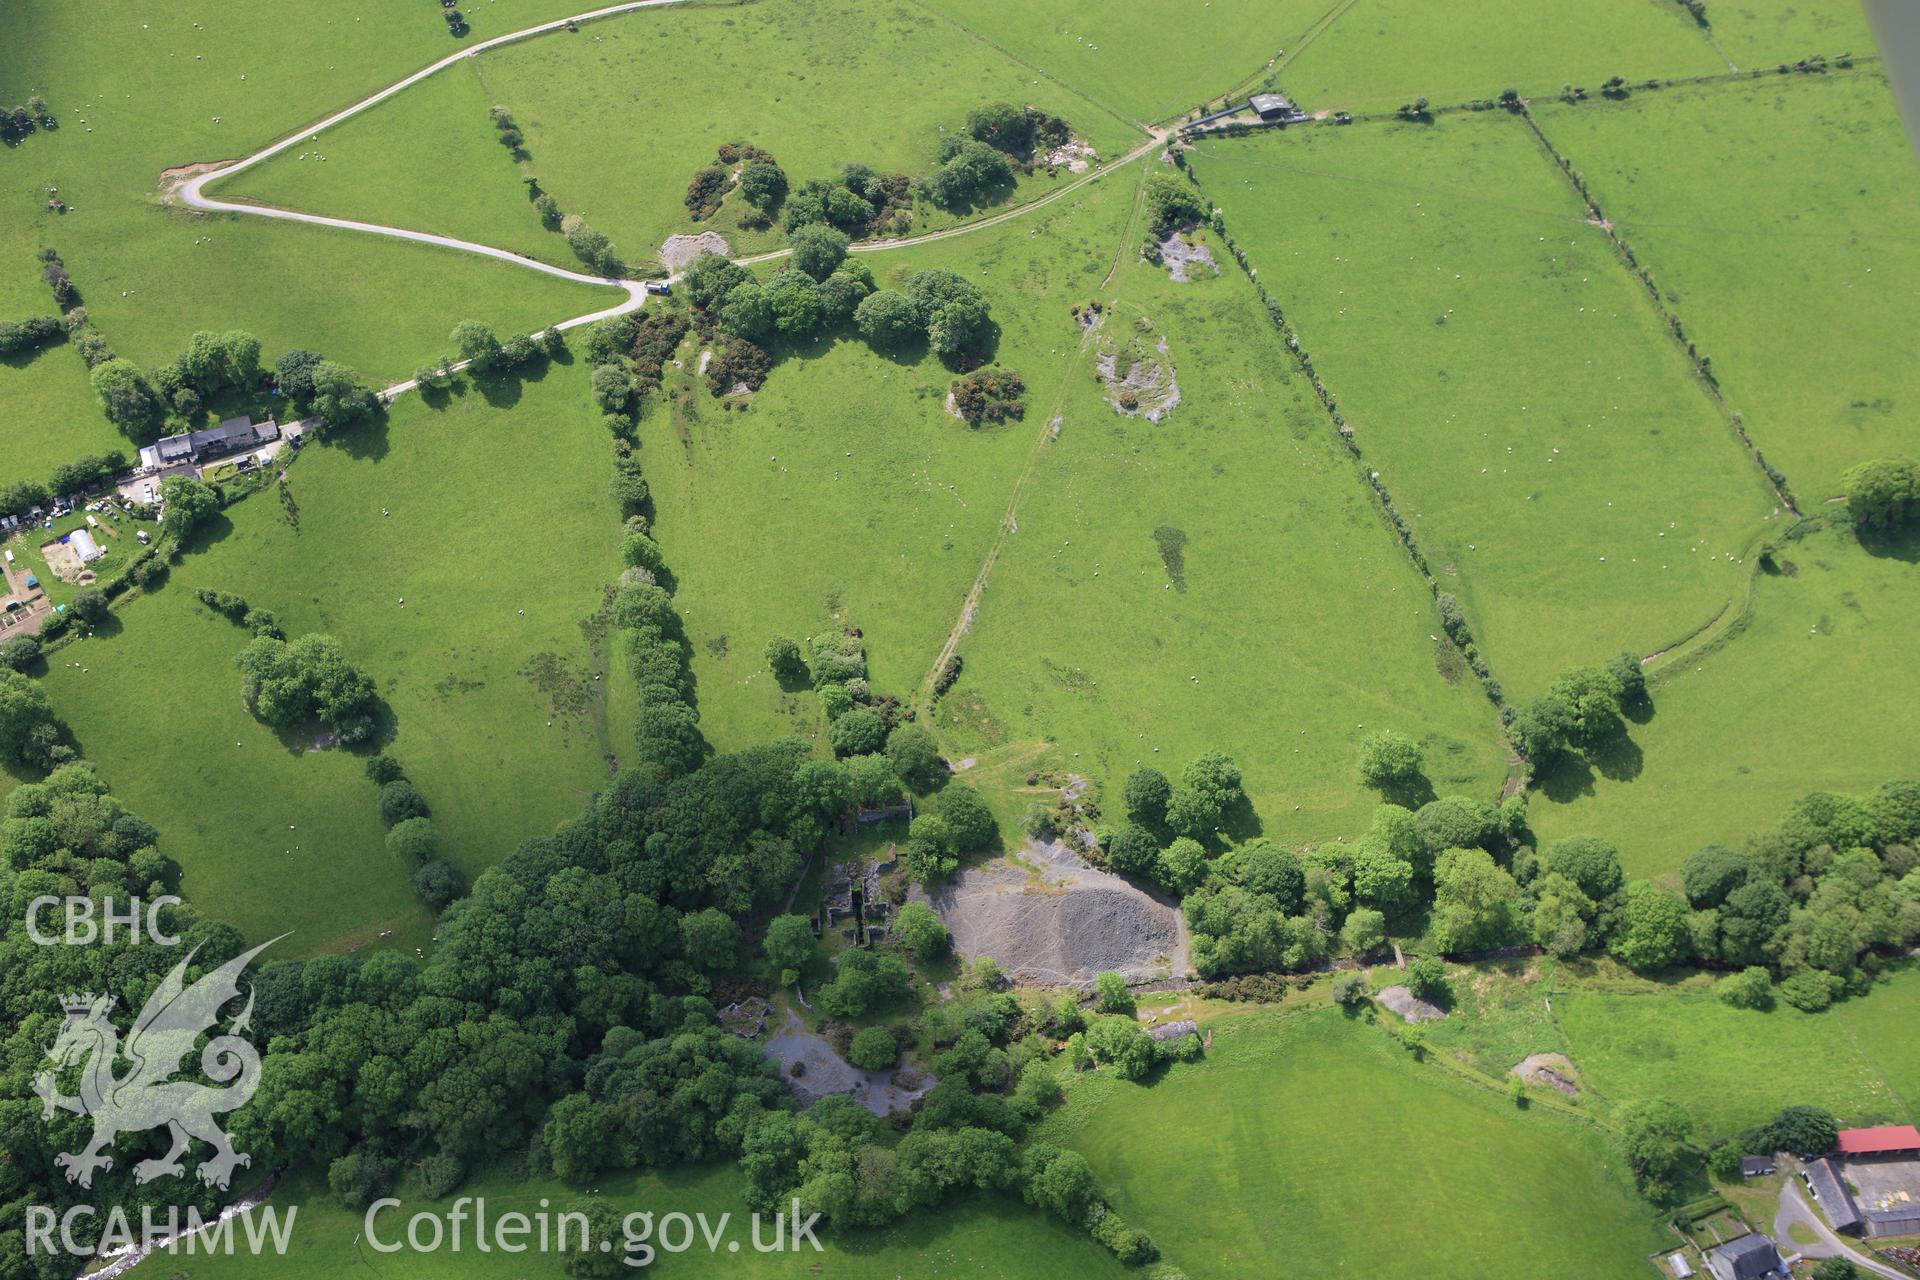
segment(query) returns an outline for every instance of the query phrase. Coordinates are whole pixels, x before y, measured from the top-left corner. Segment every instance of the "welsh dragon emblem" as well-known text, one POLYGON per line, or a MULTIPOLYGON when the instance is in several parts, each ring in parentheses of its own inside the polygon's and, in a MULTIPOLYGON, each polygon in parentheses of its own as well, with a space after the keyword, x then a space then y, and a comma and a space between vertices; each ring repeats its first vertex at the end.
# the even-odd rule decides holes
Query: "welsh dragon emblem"
POLYGON ((187 985, 185 978, 197 948, 173 969, 150 996, 122 1044, 119 1031, 108 1016, 115 998, 84 993, 61 998, 67 1019, 48 1055, 52 1068, 36 1075, 33 1089, 43 1102, 43 1117, 50 1119, 57 1108, 92 1118, 93 1137, 80 1153, 58 1153, 55 1161, 70 1182, 90 1188, 95 1169, 112 1170, 112 1157, 103 1153, 120 1134, 168 1127, 172 1147, 162 1158, 142 1160, 133 1169, 138 1184, 186 1172, 182 1159, 195 1139, 213 1146, 215 1154, 196 1170, 203 1183, 226 1190, 236 1167, 250 1165, 249 1155, 235 1151, 215 1117, 243 1106, 258 1087, 261 1071, 259 1055, 245 1037, 253 1006, 252 995, 223 1032, 212 1036, 200 1051, 200 1071, 225 1089, 174 1078, 203 1034, 214 1029, 222 1007, 239 996, 238 979, 252 960, 277 938, 254 948, 187 985), (59 1094, 56 1074, 79 1064, 81 1068, 78 1097, 59 1094))

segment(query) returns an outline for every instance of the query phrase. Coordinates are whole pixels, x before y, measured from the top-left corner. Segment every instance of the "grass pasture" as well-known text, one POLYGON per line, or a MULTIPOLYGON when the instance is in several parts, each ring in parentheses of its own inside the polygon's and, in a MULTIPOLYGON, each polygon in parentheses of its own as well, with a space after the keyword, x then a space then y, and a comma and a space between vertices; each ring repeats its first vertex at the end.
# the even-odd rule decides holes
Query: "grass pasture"
POLYGON ((1556 94, 1569 82, 1595 90, 1608 77, 1619 74, 1630 80, 1725 73, 1726 64, 1677 0, 1595 0, 1574 4, 1547 2, 1516 6, 1497 0, 1438 6, 1422 0, 1363 0, 1347 6, 1313 41, 1298 48, 1277 70, 1278 83, 1307 111, 1342 109, 1356 113, 1391 111, 1420 96, 1440 105, 1495 97, 1509 86, 1528 96, 1556 94))
POLYGON ((1062 427, 1041 455, 960 651, 965 670, 938 712, 943 736, 956 752, 972 753, 1037 739, 1055 743, 1062 767, 1099 780, 1116 815, 1119 783, 1141 763, 1172 773, 1206 748, 1225 750, 1241 763, 1254 809, 1277 839, 1323 839, 1362 830, 1378 797, 1359 786, 1353 761, 1365 732, 1389 726, 1424 742, 1430 779, 1439 792, 1493 796, 1503 773, 1497 719, 1476 678, 1432 637, 1441 633, 1434 605, 1245 280, 1232 268, 1182 284, 1135 258, 1130 244, 1094 346, 1150 325, 1149 346, 1165 339, 1182 400, 1161 423, 1117 413, 1092 375, 1093 352, 1080 356, 1059 402, 1044 411, 1062 427))
POLYGON ((1840 476, 1854 462, 1911 451, 1910 416, 1920 397, 1920 374, 1905 336, 1920 324, 1920 244, 1909 234, 1920 181, 1889 87, 1875 68, 1815 77, 1800 75, 1634 96, 1625 103, 1539 109, 1542 127, 1589 181, 1606 213, 1649 267, 1689 332, 1712 358, 1716 375, 1755 441, 1809 509, 1840 490, 1840 476), (1725 199, 1735 189, 1743 194, 1736 207, 1725 199))
MULTIPOLYGON (((996 98, 1034 104, 1060 116, 1110 160, 1141 140, 1122 120, 1050 82, 907 0, 784 0, 759 5, 643 12, 595 24, 573 37, 556 36, 500 49, 485 58, 481 69, 492 98, 510 107, 525 132, 534 170, 565 209, 580 212, 639 262, 670 232, 701 229, 689 221, 683 200, 688 181, 724 141, 743 138, 773 153, 794 186, 858 160, 883 171, 926 172, 940 134, 961 130, 969 109, 996 98), (710 73, 714 49, 725 49, 725 82, 710 73), (868 101, 887 104, 880 113, 864 110, 868 101)), ((915 231, 955 220, 916 200, 915 231)), ((1023 195, 1037 194, 1049 185, 1042 176, 1023 195)))
POLYGON ((1310 29, 1328 9, 1332 0, 1073 0, 1045 5, 1043 12, 1017 0, 931 0, 930 6, 994 44, 1122 114, 1145 121, 1169 118, 1244 82, 1310 29))
POLYGON ((642 458, 657 507, 657 534, 678 583, 677 602, 693 642, 703 727, 718 748, 738 748, 783 732, 817 733, 819 713, 812 694, 782 695, 765 666, 764 645, 776 633, 802 638, 831 625, 862 628, 875 692, 912 696, 951 628, 1065 372, 1076 330, 1067 308, 1096 289, 1129 214, 1133 188, 1121 177, 1097 182, 1031 216, 979 235, 863 257, 883 285, 932 266, 964 271, 978 279, 1001 329, 997 361, 1028 381, 1026 420, 972 431, 942 408, 953 375, 929 354, 882 357, 854 336, 785 355, 745 413, 726 412, 688 368, 679 377, 690 386, 686 400, 657 399, 642 424, 642 458))
POLYGON ((1848 1124, 1910 1121, 1913 1033, 1920 974, 1910 968, 1865 997, 1847 1001, 1821 1014, 1804 1014, 1782 1003, 1768 1012, 1733 1009, 1703 986, 1684 992, 1653 984, 1637 984, 1632 992, 1575 988, 1554 993, 1555 1017, 1566 1038, 1566 1052, 1593 1087, 1615 1104, 1664 1097, 1687 1108, 1704 1136, 1725 1137, 1768 1120, 1786 1105, 1808 1104, 1824 1107, 1848 1124))
POLYGON ((1512 698, 1531 696, 1559 669, 1628 648, 1647 654, 1688 634, 1715 616, 1740 586, 1746 570, 1733 563, 1773 507, 1770 492, 1645 299, 1523 124, 1502 114, 1442 117, 1438 124, 1319 128, 1202 144, 1192 162, 1203 186, 1292 322, 1445 588, 1460 597, 1487 657, 1512 698))
POLYGON ((398 725, 390 747, 431 804, 447 855, 469 876, 576 812, 607 776, 607 742, 594 673, 599 664, 580 628, 618 569, 615 513, 603 495, 611 452, 588 403, 584 364, 551 368, 542 380, 470 391, 437 409, 412 396, 398 401, 387 424, 305 449, 290 471, 298 528, 271 489, 234 506, 208 546, 190 556, 157 593, 122 606, 107 638, 79 641, 57 652, 45 680, 55 709, 122 800, 162 830, 194 903, 259 938, 295 927, 301 952, 365 941, 382 927, 419 928, 424 916, 385 850, 375 794, 357 755, 284 743, 245 712, 232 662, 247 636, 194 601, 195 587, 231 591, 275 612, 290 635, 325 630, 374 678, 398 725))
POLYGON ((238 214, 200 218, 154 211, 136 239, 80 243, 62 253, 85 295, 92 320, 115 349, 145 367, 173 359, 196 329, 245 328, 260 338, 267 363, 294 345, 307 347, 351 365, 377 386, 407 378, 418 364, 449 351, 448 334, 462 319, 484 319, 502 335, 533 330, 618 303, 622 294, 609 288, 579 284, 464 253, 329 228, 275 224, 238 214))
POLYGON ((292 930, 276 953, 296 956, 365 945, 389 929, 408 946, 426 943, 432 916, 413 899, 405 874, 383 851, 384 828, 360 758, 343 752, 303 753, 247 714, 232 658, 246 642, 244 633, 198 606, 191 597, 191 574, 178 570, 163 591, 122 604, 104 636, 77 641, 51 654, 43 684, 82 754, 128 807, 160 829, 160 849, 182 865, 185 893, 209 917, 228 920, 259 941, 292 930))
POLYGON ((1908 656, 1920 615, 1920 576, 1912 544, 1878 556, 1863 548, 1849 528, 1824 528, 1780 544, 1780 555, 1793 571, 1755 574, 1750 616, 1720 647, 1704 655, 1683 651, 1654 673, 1652 720, 1632 728, 1645 768, 1637 780, 1613 780, 1581 771, 1549 773, 1536 793, 1528 821, 1543 840, 1594 832, 1618 841, 1628 873, 1646 877, 1677 870, 1685 856, 1706 842, 1737 845, 1776 824, 1790 802, 1813 789, 1864 793, 1880 782, 1920 772, 1920 754, 1903 719, 1887 709, 1920 702, 1920 678, 1908 656))
POLYGON ((1868 54, 1875 44, 1861 0, 1732 0, 1709 9, 1712 41, 1732 64, 1743 70, 1791 62, 1819 53, 1830 58, 1841 53, 1868 54))
MULTIPOLYGON (((775 234, 738 231, 736 200, 709 224, 692 223, 682 201, 689 181, 723 142, 743 138, 771 151, 795 185, 858 160, 883 170, 926 172, 940 134, 962 128, 968 110, 995 97, 1033 103, 1060 115, 1110 159, 1140 140, 1123 120, 1031 71, 940 17, 902 0, 863 0, 830 6, 821 0, 782 0, 745 6, 677 7, 627 14, 501 48, 437 76, 325 134, 315 143, 326 162, 286 152, 228 184, 230 191, 267 202, 448 232, 568 264, 572 257, 560 237, 542 230, 485 113, 492 103, 507 106, 526 135, 527 167, 561 205, 609 235, 631 265, 644 266, 669 233, 713 229, 728 235, 737 252, 779 244, 775 234), (881 115, 859 109, 869 99, 890 104, 881 115), (715 50, 724 50, 725 77, 714 75, 715 50)), ((959 217, 919 201, 914 214, 915 231, 953 224, 959 217)), ((1030 199, 1076 176, 1023 178, 1011 200, 1030 199)))
POLYGON ((1041 1132, 1083 1152, 1127 1219, 1150 1233, 1168 1258, 1194 1279, 1286 1274, 1511 1280, 1547 1274, 1629 1278, 1644 1274, 1643 1256, 1662 1242, 1657 1221, 1595 1129, 1540 1110, 1519 1112, 1504 1097, 1415 1062, 1376 1029, 1329 1011, 1291 1016, 1257 1016, 1216 1024, 1213 1048, 1198 1066, 1176 1066, 1151 1086, 1122 1083, 1101 1072, 1071 1083, 1066 1105, 1041 1132))
MULTIPOLYGON (((49 307, 32 254, 48 244, 62 253, 95 326, 115 350, 145 367, 173 358, 195 329, 246 328, 261 337, 269 361, 291 345, 307 346, 353 365, 372 377, 398 379, 444 348, 446 331, 464 317, 487 318, 503 332, 532 328, 608 305, 617 295, 465 255, 375 237, 233 217, 194 215, 159 202, 154 193, 164 169, 243 155, 457 48, 431 8, 416 15, 366 0, 346 0, 295 20, 260 0, 123 5, 108 16, 42 0, 24 0, 10 15, 21 35, 0 47, 0 82, 46 96, 63 123, 10 148, 0 186, 0 242, 33 310, 49 307), (62 215, 44 209, 49 186, 70 206, 62 215)), ((474 25, 479 32, 507 19, 532 21, 567 11, 554 0, 497 0, 474 25)), ((61 390, 60 412, 99 414, 91 401, 61 390)), ((0 456, 14 428, 0 423, 0 456)))
MULTIPOLYGON (((803 1244, 798 1251, 756 1254, 741 1174, 722 1164, 654 1174, 608 1174, 595 1191, 621 1213, 652 1213, 657 1224, 669 1214, 704 1214, 708 1228, 721 1233, 720 1252, 709 1253, 696 1227, 689 1252, 661 1255, 640 1273, 697 1278, 742 1275, 788 1280, 825 1274, 840 1280, 897 1280, 899 1276, 990 1277, 994 1280, 1049 1280, 1062 1275, 1108 1280, 1134 1275, 1084 1235, 1042 1212, 1006 1198, 970 1198, 938 1211, 920 1211, 888 1228, 825 1234, 820 1253, 803 1244)), ((326 1280, 363 1275, 371 1268, 364 1213, 341 1208, 319 1178, 303 1178, 275 1195, 274 1203, 299 1203, 298 1223, 286 1256, 273 1260, 273 1274, 292 1280, 326 1280)), ((407 1250, 379 1259, 385 1271, 423 1280, 528 1280, 568 1275, 561 1255, 476 1249, 469 1221, 465 1248, 426 1252, 407 1250)), ((517 1181, 491 1174, 464 1185, 455 1195, 483 1197, 490 1220, 508 1212, 559 1214, 580 1200, 584 1190, 549 1180, 517 1181)), ((403 1205, 376 1218, 375 1230, 383 1244, 404 1241, 407 1219, 415 1213, 449 1214, 454 1199, 426 1202, 402 1187, 403 1205)), ((242 1254, 230 1257, 163 1257, 159 1263, 187 1262, 194 1280, 225 1280, 257 1274, 260 1262, 242 1254)), ((677 1239, 677 1225, 654 1239, 677 1239)), ((766 1223, 761 1238, 772 1238, 772 1224, 766 1223)))
POLYGON ((557 232, 544 228, 532 204, 520 170, 489 117, 491 105, 475 58, 453 65, 350 121, 211 188, 210 194, 447 235, 532 256, 574 269, 580 265, 557 232))
POLYGON ((53 468, 85 454, 98 454, 118 450, 132 457, 135 446, 106 419, 93 396, 84 361, 62 339, 25 358, 18 355, 0 359, 0 403, 6 407, 0 415, 0 486, 19 480, 46 481, 53 468))

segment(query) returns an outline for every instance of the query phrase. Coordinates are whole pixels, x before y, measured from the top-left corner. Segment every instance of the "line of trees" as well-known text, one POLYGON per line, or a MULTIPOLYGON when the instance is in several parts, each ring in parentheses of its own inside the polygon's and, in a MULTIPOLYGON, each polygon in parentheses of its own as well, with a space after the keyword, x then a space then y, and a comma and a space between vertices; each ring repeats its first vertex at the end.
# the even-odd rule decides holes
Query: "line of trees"
POLYGON ((65 333, 60 317, 52 315, 32 315, 17 321, 0 322, 0 354, 17 354, 47 345, 65 333))
POLYGON ((72 461, 54 466, 45 483, 29 480, 15 481, 0 487, 0 515, 23 516, 35 506, 45 506, 52 498, 76 495, 86 492, 127 468, 128 460, 122 452, 113 451, 105 454, 83 456, 72 461))

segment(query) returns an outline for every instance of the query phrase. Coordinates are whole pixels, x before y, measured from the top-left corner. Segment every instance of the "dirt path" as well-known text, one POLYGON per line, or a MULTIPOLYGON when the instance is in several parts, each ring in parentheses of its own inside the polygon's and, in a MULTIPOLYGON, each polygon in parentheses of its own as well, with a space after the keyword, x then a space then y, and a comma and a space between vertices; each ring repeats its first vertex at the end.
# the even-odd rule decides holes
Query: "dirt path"
MULTIPOLYGON (((1084 330, 1057 393, 1041 423, 1022 468, 1012 485, 1003 517, 979 569, 962 602, 958 616, 917 690, 915 702, 923 711, 930 713, 935 682, 969 630, 992 571, 1009 536, 1017 531, 1017 515, 1020 498, 1036 470, 1060 420, 1063 405, 1086 353, 1096 347, 1095 337, 1101 326, 1095 325, 1084 330)), ((1153 137, 1112 166, 1116 168, 1134 161, 1165 142, 1168 131, 1157 129, 1153 137)), ((1102 286, 1112 279, 1127 244, 1132 243, 1134 220, 1130 217, 1114 262, 1102 286)), ((1057 197, 1100 175, 1095 174, 1053 194, 1057 197)), ((1136 192, 1135 214, 1140 200, 1136 192)))
MULTIPOLYGON (((991 228, 1029 214, 1129 165, 1166 143, 1171 130, 1155 129, 1148 138, 1117 160, 1094 170, 1066 185, 1033 200, 979 219, 915 236, 875 241, 856 242, 848 247, 851 253, 873 253, 909 248, 991 228)), ((791 247, 735 259, 738 264, 747 266, 781 259, 791 255, 791 247)))
MULTIPOLYGON (((248 215, 391 237, 488 257, 565 280, 625 290, 626 300, 607 308, 557 322, 550 329, 564 331, 641 309, 647 296, 647 283, 642 280, 592 276, 539 261, 505 249, 443 235, 241 201, 217 199, 205 194, 207 184, 231 177, 374 106, 437 73, 491 49, 600 18, 687 2, 683 0, 626 0, 620 3, 524 28, 466 47, 369 95, 319 121, 231 163, 212 161, 175 166, 162 172, 158 185, 163 197, 201 211, 248 215)), ((870 253, 911 247, 993 227, 1041 208, 1141 158, 1165 142, 1169 129, 1150 129, 1147 139, 1116 161, 1035 200, 974 221, 922 235, 853 245, 854 252, 870 253)), ((791 248, 737 259, 743 266, 788 257, 791 248)), ((411 379, 384 388, 379 395, 386 401, 417 387, 411 379)), ((453 373, 465 369, 466 361, 452 368, 453 373)))

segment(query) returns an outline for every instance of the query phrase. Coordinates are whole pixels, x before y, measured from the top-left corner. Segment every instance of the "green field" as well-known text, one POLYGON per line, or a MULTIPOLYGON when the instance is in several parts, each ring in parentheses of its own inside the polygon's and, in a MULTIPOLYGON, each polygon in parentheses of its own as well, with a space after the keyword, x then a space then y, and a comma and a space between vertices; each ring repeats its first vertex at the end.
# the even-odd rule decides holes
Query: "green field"
POLYGON ((134 446, 101 413, 92 394, 82 358, 61 341, 44 348, 28 360, 16 357, 0 360, 0 402, 6 406, 0 417, 0 485, 23 479, 44 483, 54 467, 83 455, 120 451, 132 457, 134 446))
POLYGON ((1770 492, 1645 299, 1523 124, 1503 114, 1442 118, 1438 124, 1320 128, 1200 145, 1192 165, 1266 285, 1287 313, 1445 588, 1458 596, 1508 696, 1529 697, 1557 670, 1628 648, 1646 654, 1680 639, 1716 615, 1745 576, 1736 558, 1773 507, 1770 492))
POLYGON ((56 652, 45 680, 56 710, 120 798, 165 833, 165 850, 185 867, 185 890, 199 907, 261 939, 292 927, 302 953, 357 943, 386 928, 418 929, 425 917, 383 846, 375 793, 357 756, 281 740, 242 707, 233 659, 247 636, 194 601, 196 587, 234 592, 275 613, 290 634, 327 631, 371 674, 398 721, 392 751, 432 805, 448 854, 469 876, 575 813, 607 776, 606 753, 626 746, 605 740, 592 656, 580 625, 618 569, 615 513, 603 494, 610 457, 606 435, 586 403, 584 364, 520 384, 470 392, 440 410, 408 396, 386 425, 306 448, 289 473, 300 524, 293 528, 273 490, 250 496, 158 592, 120 608, 108 638, 80 641, 56 652))
POLYGON ((1866 997, 1844 1002, 1821 1014, 1805 1014, 1783 1004, 1768 1012, 1733 1009, 1704 988, 1683 993, 1649 982, 1630 993, 1575 989, 1554 993, 1554 1011, 1570 1057, 1592 1087, 1615 1104, 1664 1097, 1684 1105, 1706 1136, 1724 1137, 1767 1121, 1784 1106, 1806 1104, 1824 1107, 1847 1123, 1906 1122, 1912 1118, 1914 1025, 1920 1010, 1920 972, 1910 967, 1866 997))
POLYGON ((1117 111, 1143 121, 1167 119, 1250 79, 1320 19, 1334 0, 1061 0, 1040 10, 1016 0, 932 0, 931 6, 986 40, 1117 111))
POLYGON ((974 431, 942 408, 953 375, 930 355, 882 358, 856 338, 825 342, 782 359, 746 414, 725 412, 687 366, 680 380, 693 383, 684 401, 657 400, 642 424, 643 459, 658 512, 658 536, 678 584, 677 602, 693 644, 703 726, 717 747, 738 748, 782 732, 812 732, 819 715, 813 698, 780 695, 762 655, 773 634, 806 637, 828 626, 853 625, 863 629, 874 690, 911 697, 952 627, 1065 372, 1077 330, 1067 308, 1096 289, 1129 214, 1133 187, 1118 177, 1094 183, 1024 220, 976 236, 862 257, 883 285, 923 268, 963 269, 980 279, 1001 330, 997 360, 1028 380, 1027 420, 974 431))
POLYGON ((1920 752, 1900 717, 1886 715, 1887 708, 1920 701, 1920 677, 1908 655, 1920 615, 1920 577, 1910 549, 1891 555, 1869 554, 1849 529, 1826 529, 1780 545, 1792 573, 1756 573, 1750 619, 1721 648, 1701 656, 1683 651, 1667 666, 1654 668, 1652 720, 1631 730, 1644 756, 1644 770, 1636 781, 1610 780, 1576 768, 1547 775, 1530 811, 1530 824, 1544 840, 1587 831, 1617 840, 1628 872, 1643 877, 1676 870, 1686 855, 1708 841, 1734 845, 1775 825, 1793 799, 1817 789, 1864 793, 1884 780, 1920 773, 1920 752))
POLYGON ((1875 69, 1773 78, 1755 83, 1634 96, 1627 103, 1540 110, 1542 127, 1592 184, 1602 207, 1648 266, 1690 333, 1713 359, 1716 375, 1758 445, 1808 507, 1840 491, 1840 475, 1857 461, 1911 451, 1910 411, 1920 400, 1920 374, 1904 336, 1920 323, 1920 245, 1908 234, 1920 181, 1889 87, 1875 69), (1844 341, 1807 341, 1807 334, 1842 334, 1844 341), (1736 214, 1725 202, 1730 190, 1742 191, 1736 214))
POLYGON ((1442 641, 1434 605, 1248 285, 1238 272, 1182 284, 1130 255, 1113 283, 1099 340, 1149 322, 1151 343, 1164 338, 1183 398, 1160 424, 1116 413, 1091 375, 1092 350, 1080 359, 1059 403, 1046 411, 1062 428, 1041 456, 961 650, 965 673, 942 705, 940 724, 955 749, 972 752, 1040 738, 1058 745, 1066 767, 1105 782, 1110 806, 1126 773, 1145 763, 1172 773, 1201 750, 1224 749, 1243 765, 1248 793, 1269 834, 1292 841, 1359 832, 1379 797, 1360 788, 1354 769, 1358 744, 1368 731, 1389 727, 1423 740, 1430 778, 1438 791, 1493 796, 1503 773, 1496 717, 1478 682, 1442 641), (1163 555, 1162 539, 1178 540, 1179 581, 1163 555))
MULTIPOLYGON (((926 172, 939 135, 962 128, 968 110, 995 97, 1034 103, 1060 115, 1111 159, 1140 140, 1122 121, 920 8, 894 0, 828 5, 817 0, 772 0, 755 6, 645 10, 505 47, 442 73, 321 137, 305 154, 289 150, 220 189, 267 202, 446 233, 573 265, 563 239, 541 229, 517 173, 486 114, 490 104, 506 105, 526 134, 527 169, 561 205, 609 235, 632 267, 643 267, 669 233, 713 228, 729 235, 737 252, 779 243, 767 232, 740 234, 732 205, 710 224, 692 223, 682 201, 688 182, 724 141, 746 139, 772 152, 795 186, 857 160, 887 171, 926 172), (858 102, 875 93, 897 106, 884 117, 860 115, 858 102), (718 83, 704 54, 723 45, 727 50, 725 83, 718 83)), ((916 231, 953 224, 957 217, 920 201, 913 214, 916 231)), ((1015 200, 1036 197, 1074 177, 1023 179, 1015 200)))
POLYGON ((1910 964, 1877 987, 1869 998, 1844 1001, 1829 1012, 1855 1051, 1863 1055, 1884 1080, 1891 1098, 1903 1107, 1909 1119, 1920 1119, 1920 1015, 1920 969, 1910 964))
POLYGON ((542 227, 519 168, 489 118, 490 101, 475 58, 463 61, 415 85, 387 103, 213 187, 212 194, 443 234, 540 258, 573 268, 580 266, 559 235, 542 227))
POLYGON ((1841 53, 1868 54, 1875 46, 1861 0, 1733 0, 1711 6, 1709 13, 1713 43, 1740 69, 1763 67, 1821 54, 1830 58, 1841 53))
MULTIPOLYGON (((25 0, 9 16, 35 36, 0 47, 0 83, 45 94, 63 123, 10 149, 0 187, 0 242, 25 307, 51 309, 32 254, 46 244, 62 253, 96 327, 115 350, 146 367, 174 357, 195 329, 245 328, 261 337, 269 361, 291 345, 312 347, 383 379, 397 379, 444 348, 446 331, 468 315, 484 316, 506 333, 609 306, 610 292, 514 270, 510 265, 366 235, 186 213, 153 196, 163 170, 173 166, 237 157, 458 47, 431 8, 415 15, 367 0, 347 0, 297 22, 261 0, 118 9, 111 19, 45 0, 25 0), (49 186, 70 206, 63 215, 44 209, 49 186)), ((46 451, 46 417, 93 418, 100 411, 65 377, 57 390, 43 392, 21 437, 30 457, 46 451)), ((554 0, 501 0, 475 21, 476 32, 497 33, 568 9, 554 0)), ((12 420, 0 424, 0 458, 12 453, 12 420)))
POLYGON ((1331 1011, 1293 1016, 1258 1015, 1216 1024, 1214 1046, 1202 1064, 1175 1067, 1149 1088, 1097 1074, 1072 1083, 1064 1110, 1044 1127, 1086 1155, 1127 1219, 1150 1233, 1166 1255, 1194 1279, 1288 1274, 1493 1280, 1551 1275, 1633 1278, 1644 1274, 1643 1256, 1661 1244, 1660 1226, 1594 1128, 1540 1110, 1519 1112, 1503 1096, 1414 1061, 1378 1030, 1331 1011))
MULTIPOLYGON (((754 1253, 741 1175, 723 1164, 645 1175, 606 1175, 595 1190, 622 1213, 651 1212, 657 1220, 674 1213, 706 1215, 707 1224, 740 1251, 709 1253, 696 1227, 693 1250, 665 1254, 636 1274, 693 1277, 740 1275, 785 1278, 827 1275, 840 1280, 898 1280, 900 1276, 989 1277, 999 1280, 1054 1280, 1061 1276, 1105 1280, 1137 1274, 1068 1226, 1012 1199, 969 1198, 942 1210, 920 1212, 888 1228, 825 1235, 822 1252, 754 1253)), ((561 1256, 480 1252, 469 1234, 465 1250, 377 1255, 360 1239, 365 1214, 340 1208, 317 1179, 303 1179, 275 1197, 275 1203, 297 1202, 298 1214, 288 1253, 272 1262, 273 1274, 295 1280, 397 1273, 421 1280, 476 1277, 510 1280, 567 1275, 561 1256)), ((519 1182, 493 1176, 463 1185, 455 1195, 484 1198, 489 1217, 513 1211, 563 1213, 584 1191, 546 1180, 519 1182)), ((403 1240, 407 1219, 416 1212, 449 1213, 455 1197, 435 1203, 409 1197, 402 1187, 403 1206, 377 1217, 374 1230, 383 1244, 403 1240)), ((262 1261, 244 1256, 187 1259, 193 1280, 219 1280, 257 1275, 262 1261)))
POLYGON ((1438 5, 1421 0, 1358 0, 1277 68, 1278 83, 1306 110, 1388 111, 1421 96, 1438 105, 1493 98, 1509 86, 1528 96, 1555 94, 1568 82, 1595 89, 1611 75, 1631 80, 1724 73, 1727 65, 1676 0, 1587 0, 1583 3, 1542 3, 1519 7, 1497 0, 1438 5))

